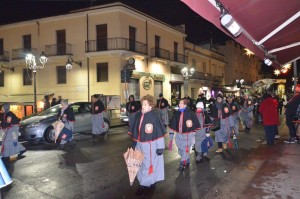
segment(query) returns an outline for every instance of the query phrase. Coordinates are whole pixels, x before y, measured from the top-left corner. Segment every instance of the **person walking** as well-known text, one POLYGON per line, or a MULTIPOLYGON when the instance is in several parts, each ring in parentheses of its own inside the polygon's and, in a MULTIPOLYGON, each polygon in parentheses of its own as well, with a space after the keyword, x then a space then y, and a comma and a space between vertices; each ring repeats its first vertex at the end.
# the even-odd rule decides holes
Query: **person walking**
POLYGON ((253 110, 254 106, 253 101, 246 92, 243 99, 242 98, 240 104, 241 110, 240 114, 244 127, 245 125, 245 132, 249 134, 252 127, 253 114, 253 110))
POLYGON ((174 113, 169 125, 170 131, 169 136, 172 141, 175 133, 176 133, 175 141, 178 148, 178 152, 181 157, 180 162, 179 169, 177 169, 181 172, 183 172, 185 168, 188 168, 190 164, 190 149, 193 144, 193 142, 195 131, 200 129, 200 124, 195 112, 188 108, 186 99, 181 99, 179 103, 179 110, 174 113))
POLYGON ((270 94, 266 93, 265 95, 264 93, 263 99, 260 105, 259 110, 259 111, 262 115, 263 120, 263 124, 265 132, 266 141, 268 145, 274 145, 274 141, 276 132, 277 131, 277 127, 279 124, 279 118, 277 108, 277 101, 274 100, 270 94))
POLYGON ((236 103, 234 97, 230 95, 227 99, 229 106, 231 110, 231 115, 233 119, 234 124, 233 127, 234 131, 236 135, 236 137, 239 133, 240 116, 240 107, 237 102, 236 103))
POLYGON ((211 114, 211 118, 214 120, 219 119, 220 121, 220 129, 216 131, 215 132, 215 140, 218 144, 218 148, 216 152, 217 153, 222 153, 223 149, 227 149, 227 144, 229 141, 230 134, 232 133, 234 124, 233 118, 231 115, 231 111, 229 105, 223 101, 223 96, 220 92, 217 96, 216 100, 212 106, 211 114))
MULTIPOLYGON (((92 139, 89 141, 95 142, 93 141, 97 141, 97 136, 102 135, 105 133, 105 128, 104 123, 103 116, 102 112, 106 110, 105 109, 103 102, 99 99, 100 95, 96 94, 94 94, 91 98, 92 103, 91 112, 92 133, 92 139)), ((107 135, 103 135, 105 136, 105 140, 107 135)))
MULTIPOLYGON (((73 130, 75 119, 74 113, 72 108, 70 107, 68 103, 68 99, 65 99, 61 101, 61 105, 62 107, 58 114, 58 118, 64 123, 64 128, 70 130, 70 134, 72 135, 68 136, 71 138, 67 139, 70 140, 73 146, 74 144, 75 146, 75 142, 73 139, 73 130)), ((67 142, 68 141, 65 139, 61 139, 60 144, 58 147, 59 151, 60 150, 64 149, 64 147, 67 142)))
POLYGON ((162 120, 165 126, 167 126, 169 122, 168 113, 168 107, 170 106, 167 100, 164 98, 162 93, 159 94, 159 99, 157 101, 157 108, 159 108, 162 118, 162 120))
POLYGON ((126 110, 128 117, 129 121, 129 125, 130 125, 130 121, 133 120, 134 116, 137 112, 141 110, 141 106, 140 102, 136 101, 135 100, 134 95, 130 95, 127 103, 126 104, 126 110))
POLYGON ((286 124, 289 130, 289 138, 283 142, 287 143, 296 143, 298 138, 296 134, 296 130, 295 126, 292 121, 295 120, 294 117, 297 111, 298 107, 300 103, 300 84, 297 84, 295 88, 295 93, 291 99, 288 102, 286 106, 286 112, 285 110, 286 120, 286 124))
POLYGON ((205 139, 209 136, 209 127, 211 123, 211 120, 209 116, 204 107, 204 103, 201 101, 199 101, 196 105, 196 114, 200 124, 200 129, 196 130, 195 135, 195 145, 196 161, 197 163, 201 163, 205 161, 209 161, 210 160, 207 156, 208 154, 208 150, 204 151, 203 150, 202 144, 205 139))
POLYGON ((4 103, 1 110, 4 113, 3 118, 1 122, 1 127, 3 131, 2 142, 1 150, 2 160, 5 166, 9 173, 10 173, 10 156, 13 156, 18 154, 19 157, 24 153, 26 152, 26 148, 21 144, 18 142, 19 130, 19 121, 17 117, 14 113, 10 111, 10 104, 8 103, 4 103))
POLYGON ((150 95, 146 95, 141 98, 142 107, 141 111, 136 113, 135 117, 132 119, 131 124, 129 130, 129 134, 136 143, 135 150, 140 150, 144 155, 144 159, 140 168, 137 174, 137 178, 139 182, 139 186, 136 194, 141 195, 146 193, 156 188, 156 182, 164 180, 165 177, 164 172, 164 161, 163 154, 165 147, 165 142, 164 138, 165 134, 165 127, 161 119, 159 110, 154 108, 155 106, 155 101, 154 97, 150 95))

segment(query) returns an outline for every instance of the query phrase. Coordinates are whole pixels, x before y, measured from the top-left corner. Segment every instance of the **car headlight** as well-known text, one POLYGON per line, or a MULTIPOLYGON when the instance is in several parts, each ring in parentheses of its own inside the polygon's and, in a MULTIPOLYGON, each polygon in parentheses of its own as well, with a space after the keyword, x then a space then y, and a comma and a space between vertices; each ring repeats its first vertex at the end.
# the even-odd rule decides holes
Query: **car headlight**
POLYGON ((40 126, 41 123, 40 122, 37 122, 33 123, 27 126, 29 128, 37 127, 40 126))

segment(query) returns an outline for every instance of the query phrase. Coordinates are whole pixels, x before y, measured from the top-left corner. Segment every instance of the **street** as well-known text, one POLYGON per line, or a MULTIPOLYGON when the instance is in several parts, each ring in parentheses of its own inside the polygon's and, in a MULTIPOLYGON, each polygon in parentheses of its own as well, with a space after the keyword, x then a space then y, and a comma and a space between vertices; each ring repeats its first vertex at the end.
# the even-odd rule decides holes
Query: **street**
MULTIPOLYGON (((89 142, 90 134, 75 135, 76 147, 67 146, 64 151, 57 150, 55 144, 25 144, 27 151, 24 158, 13 161, 13 184, 6 188, 2 189, 2 198, 9 199, 31 199, 36 198, 51 199, 55 198, 68 199, 97 199, 148 198, 159 199, 174 198, 178 199, 223 198, 300 198, 299 185, 300 180, 294 176, 299 176, 300 169, 299 162, 300 158, 299 145, 295 144, 287 145, 283 143, 283 137, 287 137, 287 130, 284 124, 279 129, 281 137, 273 147, 264 145, 256 140, 264 137, 262 125, 255 125, 250 134, 246 134, 241 130, 239 138, 240 150, 228 149, 222 154, 215 154, 216 143, 209 153, 210 162, 196 164, 194 155, 191 156, 191 166, 181 174, 177 171, 179 160, 176 144, 171 151, 166 149, 164 153, 165 167, 165 180, 157 184, 156 190, 145 196, 138 197, 134 194, 139 184, 136 178, 132 188, 129 184, 127 169, 124 159, 123 154, 131 144, 127 131, 127 126, 111 128, 107 140, 101 139, 97 142, 89 142)), ((166 137, 166 144, 169 138, 166 137)))

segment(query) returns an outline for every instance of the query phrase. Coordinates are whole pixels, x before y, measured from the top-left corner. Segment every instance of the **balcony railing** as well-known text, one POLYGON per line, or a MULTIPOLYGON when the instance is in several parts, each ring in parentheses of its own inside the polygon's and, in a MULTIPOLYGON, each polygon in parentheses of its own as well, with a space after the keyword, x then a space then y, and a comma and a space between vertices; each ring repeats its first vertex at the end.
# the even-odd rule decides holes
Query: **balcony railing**
POLYGON ((62 43, 64 44, 60 44, 46 45, 45 48, 45 53, 47 56, 51 56, 68 55, 72 55, 72 45, 67 43, 62 43))
POLYGON ((37 49, 33 48, 29 49, 22 48, 20 49, 13 49, 12 52, 12 59, 25 59, 26 55, 26 54, 31 53, 35 55, 37 55, 37 49))
POLYGON ((86 41, 86 52, 96 52, 100 51, 119 50, 125 50, 139 53, 147 55, 147 45, 143 43, 135 41, 136 40, 131 40, 124 38, 106 38, 104 39, 92 40, 86 41))
POLYGON ((222 83, 223 77, 221 76, 213 76, 213 79, 215 83, 222 83))
POLYGON ((173 61, 181 63, 187 63, 187 56, 181 54, 175 53, 171 53, 170 56, 170 60, 173 61))
POLYGON ((9 52, 7 51, 2 51, 4 52, 0 53, 0 61, 7 62, 5 61, 9 61, 9 52))
POLYGON ((170 52, 167 50, 159 48, 152 48, 151 51, 151 57, 154 58, 160 58, 168 60, 170 60, 170 52))
POLYGON ((190 77, 190 79, 196 79, 201 80, 212 81, 213 79, 211 74, 201 72, 195 71, 193 75, 193 76, 190 77))

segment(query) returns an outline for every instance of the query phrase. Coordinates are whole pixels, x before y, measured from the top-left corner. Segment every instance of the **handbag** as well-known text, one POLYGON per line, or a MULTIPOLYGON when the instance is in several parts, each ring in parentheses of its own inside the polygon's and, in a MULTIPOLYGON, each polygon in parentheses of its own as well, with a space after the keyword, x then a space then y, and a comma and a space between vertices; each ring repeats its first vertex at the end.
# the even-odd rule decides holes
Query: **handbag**
POLYGON ((220 128, 220 118, 217 118, 212 121, 212 125, 211 129, 212 131, 216 131, 220 130, 221 126, 220 128))

